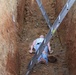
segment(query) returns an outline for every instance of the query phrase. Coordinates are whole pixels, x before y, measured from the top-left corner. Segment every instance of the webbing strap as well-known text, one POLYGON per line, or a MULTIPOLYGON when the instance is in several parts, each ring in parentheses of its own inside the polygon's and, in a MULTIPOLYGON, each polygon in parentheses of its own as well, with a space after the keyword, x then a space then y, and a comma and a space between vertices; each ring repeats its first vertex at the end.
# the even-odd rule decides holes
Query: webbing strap
POLYGON ((36 0, 37 3, 42 13, 43 17, 44 17, 49 28, 51 28, 52 24, 50 21, 48 16, 42 4, 41 0, 36 0))
POLYGON ((68 0, 62 10, 59 15, 50 29, 48 33, 44 39, 44 40, 40 46, 38 50, 31 60, 28 66, 27 70, 26 75, 29 75, 31 71, 37 62, 37 58, 39 57, 44 49, 44 48, 50 40, 51 39, 53 35, 56 31, 60 25, 62 21, 72 6, 74 4, 75 0, 68 0))

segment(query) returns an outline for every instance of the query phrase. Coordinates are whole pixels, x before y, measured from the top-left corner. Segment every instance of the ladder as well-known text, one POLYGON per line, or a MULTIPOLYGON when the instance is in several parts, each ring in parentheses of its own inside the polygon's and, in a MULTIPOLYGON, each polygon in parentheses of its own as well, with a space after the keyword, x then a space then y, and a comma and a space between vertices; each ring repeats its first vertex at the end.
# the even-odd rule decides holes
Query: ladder
MULTIPOLYGON (((33 57, 29 63, 27 68, 26 75, 29 75, 33 68, 37 62, 37 58, 40 56, 44 49, 44 48, 51 39, 54 34, 60 25, 66 15, 70 9, 73 5, 75 1, 76 0, 67 0, 67 1, 59 15, 52 26, 49 31, 45 37, 38 50, 33 57)), ((40 2, 40 0, 35 0, 38 2, 40 2)))

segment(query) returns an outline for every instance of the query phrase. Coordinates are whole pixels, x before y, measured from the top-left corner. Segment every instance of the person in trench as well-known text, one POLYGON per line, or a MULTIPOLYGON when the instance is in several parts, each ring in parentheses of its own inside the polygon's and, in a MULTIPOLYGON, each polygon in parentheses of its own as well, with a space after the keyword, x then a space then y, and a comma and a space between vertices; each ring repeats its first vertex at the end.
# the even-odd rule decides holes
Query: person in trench
MULTIPOLYGON (((53 53, 53 50, 51 50, 50 42, 48 42, 48 43, 45 47, 42 53, 37 60, 38 60, 38 63, 42 63, 47 64, 48 62, 48 55, 49 53, 53 53)), ((40 37, 34 40, 33 43, 32 43, 30 48, 31 48, 29 51, 29 53, 37 52, 37 51, 44 39, 44 36, 42 35, 40 35, 40 37)))

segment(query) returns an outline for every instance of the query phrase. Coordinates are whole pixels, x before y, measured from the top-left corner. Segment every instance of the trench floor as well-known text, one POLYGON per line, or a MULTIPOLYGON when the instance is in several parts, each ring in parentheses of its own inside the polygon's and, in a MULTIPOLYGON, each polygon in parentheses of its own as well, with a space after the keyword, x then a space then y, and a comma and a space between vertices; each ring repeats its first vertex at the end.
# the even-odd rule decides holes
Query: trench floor
MULTIPOLYGON (((48 65, 40 64, 37 65, 32 72, 31 75, 68 75, 69 74, 68 71, 66 60, 65 61, 66 57, 65 55, 66 53, 66 48, 63 47, 61 43, 58 34, 57 36, 57 31, 53 37, 50 42, 51 42, 52 51, 53 50, 55 51, 51 54, 49 55, 52 55, 56 57, 58 61, 55 63, 50 63, 49 61, 48 65)), ((31 24, 25 24, 25 28, 23 32, 22 33, 22 38, 21 43, 22 41, 21 46, 19 51, 20 57, 20 75, 25 75, 26 69, 28 65, 29 62, 34 55, 35 54, 29 54, 30 46, 30 45, 34 39, 36 39, 41 33, 45 33, 46 34, 47 33, 49 28, 47 26, 43 26, 43 24, 41 28, 41 26, 37 27, 39 26, 35 27, 34 25, 32 28, 31 24)))
MULTIPOLYGON (((26 10, 25 17, 24 21, 25 19, 25 21, 23 25, 20 37, 21 44, 19 52, 20 58, 20 75, 25 75, 26 70, 29 62, 34 55, 35 54, 29 54, 30 46, 33 40, 39 37, 41 34, 46 35, 48 33, 49 29, 46 23, 45 24, 45 20, 43 18, 42 19, 40 15, 36 15, 39 13, 37 12, 35 12, 35 13, 30 10, 28 9, 30 9, 28 5, 26 5, 27 7, 25 8, 28 8, 24 10, 26 10)), ((49 61, 48 65, 40 64, 39 64, 36 66, 35 67, 33 71, 32 71, 30 75, 69 75, 69 74, 66 61, 66 55, 65 57, 66 52, 66 48, 62 46, 62 45, 59 38, 57 31, 51 40, 50 39, 52 50, 53 50, 55 51, 51 54, 49 55, 52 55, 56 57, 57 58, 57 62, 55 63, 50 63, 49 61)), ((34 9, 33 11, 35 11, 34 9)))

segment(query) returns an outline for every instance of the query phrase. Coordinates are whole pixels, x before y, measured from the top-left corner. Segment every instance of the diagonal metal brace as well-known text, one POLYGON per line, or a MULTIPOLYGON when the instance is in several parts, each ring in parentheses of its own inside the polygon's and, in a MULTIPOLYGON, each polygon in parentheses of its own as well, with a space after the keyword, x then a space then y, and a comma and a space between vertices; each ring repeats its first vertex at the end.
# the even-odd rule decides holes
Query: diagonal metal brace
POLYGON ((42 4, 41 0, 36 0, 37 3, 41 11, 44 18, 45 18, 46 22, 47 23, 49 28, 51 28, 52 24, 50 21, 48 16, 42 4))

